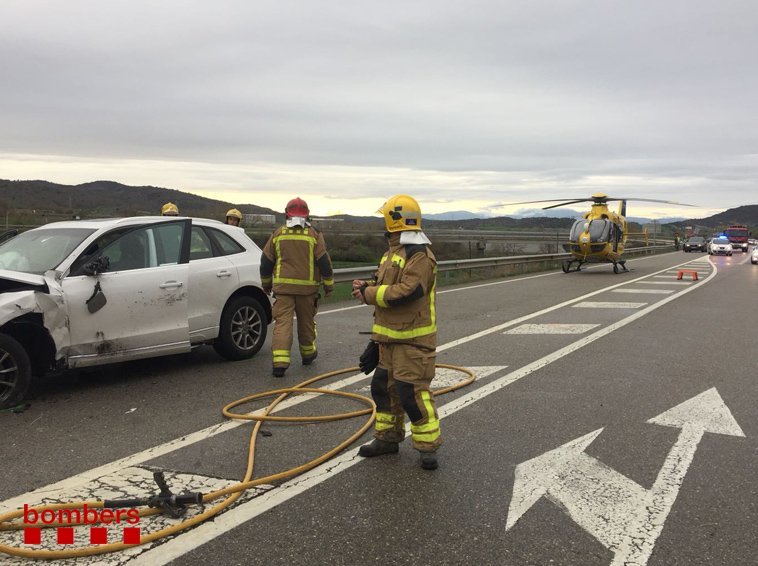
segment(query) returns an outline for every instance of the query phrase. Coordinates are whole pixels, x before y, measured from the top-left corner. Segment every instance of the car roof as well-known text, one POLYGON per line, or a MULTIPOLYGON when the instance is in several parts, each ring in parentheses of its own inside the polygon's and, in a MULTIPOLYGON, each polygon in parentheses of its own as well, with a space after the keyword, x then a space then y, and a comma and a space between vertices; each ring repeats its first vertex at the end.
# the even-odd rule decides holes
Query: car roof
MULTIPOLYGON (((175 221, 178 219, 185 219, 190 217, 174 216, 140 216, 134 217, 73 220, 49 223, 36 228, 39 229, 66 228, 86 228, 96 230, 121 226, 138 225, 148 223, 155 223, 175 221)), ((191 218, 193 224, 210 225, 218 227, 227 225, 218 220, 202 218, 191 218)))

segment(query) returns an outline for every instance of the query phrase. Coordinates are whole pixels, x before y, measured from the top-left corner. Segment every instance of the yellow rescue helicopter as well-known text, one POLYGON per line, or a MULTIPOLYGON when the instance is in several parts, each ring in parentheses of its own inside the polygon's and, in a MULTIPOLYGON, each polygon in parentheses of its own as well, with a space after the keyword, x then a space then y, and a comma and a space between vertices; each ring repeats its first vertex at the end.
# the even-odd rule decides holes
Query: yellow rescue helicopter
POLYGON ((613 264, 614 273, 628 270, 622 257, 628 234, 626 215, 626 203, 630 200, 688 206, 692 205, 657 199, 612 197, 599 193, 587 198, 580 198, 568 200, 554 199, 505 204, 500 206, 559 202, 542 208, 545 210, 585 202, 592 202, 591 209, 572 225, 568 243, 563 244, 565 251, 572 254, 572 259, 563 261, 562 272, 579 271, 584 263, 608 262, 613 264), (618 212, 609 211, 608 201, 620 201, 618 212))

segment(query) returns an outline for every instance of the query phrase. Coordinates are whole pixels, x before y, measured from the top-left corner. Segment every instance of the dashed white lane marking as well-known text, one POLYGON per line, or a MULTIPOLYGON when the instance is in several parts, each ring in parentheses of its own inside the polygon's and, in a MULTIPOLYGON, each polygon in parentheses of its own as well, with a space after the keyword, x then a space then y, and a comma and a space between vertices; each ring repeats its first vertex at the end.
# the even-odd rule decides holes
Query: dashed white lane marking
POLYGON ((665 279, 676 279, 679 277, 676 275, 655 275, 654 278, 665 279))
POLYGON ((633 294, 637 293, 644 294, 669 294, 674 293, 674 290, 660 289, 637 289, 632 288, 628 289, 615 289, 610 292, 617 293, 629 293, 633 294))
MULTIPOLYGON (((442 389, 456 384, 466 380, 469 376, 460 371, 446 368, 436 368, 435 375, 431 386, 432 391, 442 389)), ((509 366, 477 366, 468 368, 475 371, 477 383, 481 382, 485 377, 489 377, 509 366)), ((361 392, 370 391, 370 384, 361 387, 358 391, 361 392)))
POLYGON ((638 284, 657 285, 691 285, 693 281, 639 281, 638 284))
POLYGON ((528 334, 532 335, 539 334, 581 334, 600 326, 599 324, 525 324, 505 332, 504 334, 528 334))
POLYGON ((648 304, 643 302, 582 302, 572 306, 575 308, 585 308, 618 309, 635 309, 640 308, 648 304))

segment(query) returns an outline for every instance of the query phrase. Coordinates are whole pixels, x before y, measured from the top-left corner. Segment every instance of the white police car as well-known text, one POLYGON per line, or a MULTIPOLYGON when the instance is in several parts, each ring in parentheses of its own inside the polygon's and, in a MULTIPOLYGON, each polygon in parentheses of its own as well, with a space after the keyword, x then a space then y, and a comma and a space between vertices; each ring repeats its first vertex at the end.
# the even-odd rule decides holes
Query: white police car
POLYGON ((259 276, 261 251, 242 229, 213 220, 176 217, 136 217, 54 223, 21 233, 0 244, 0 408, 12 406, 24 399, 32 378, 54 371, 187 352, 196 345, 211 344, 221 356, 234 360, 249 358, 262 347, 271 318, 271 303, 263 291, 259 276))
POLYGON ((711 255, 724 255, 733 256, 733 249, 731 244, 727 237, 720 236, 718 237, 714 237, 708 244, 708 253, 711 255))

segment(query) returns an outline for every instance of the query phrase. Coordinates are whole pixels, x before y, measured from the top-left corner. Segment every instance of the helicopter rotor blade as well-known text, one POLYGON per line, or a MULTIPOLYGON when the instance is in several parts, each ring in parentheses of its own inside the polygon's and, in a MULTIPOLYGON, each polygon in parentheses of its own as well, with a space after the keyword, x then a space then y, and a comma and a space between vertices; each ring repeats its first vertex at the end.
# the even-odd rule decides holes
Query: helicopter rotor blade
POLYGON ((665 200, 655 199, 627 197, 609 197, 604 200, 611 201, 617 201, 621 200, 632 201, 638 201, 659 203, 677 205, 681 206, 696 207, 696 205, 665 200))
POLYGON ((564 206, 585 202, 591 202, 594 200, 592 199, 588 199, 584 198, 586 199, 581 199, 570 201, 563 202, 556 204, 544 207, 543 206, 543 210, 545 210, 564 206))
POLYGON ((594 200, 590 198, 579 198, 570 200, 558 199, 550 199, 509 203, 504 203, 497 205, 497 208, 509 206, 513 206, 529 204, 540 204, 554 202, 559 203, 557 204, 543 207, 543 210, 573 204, 585 202, 591 202, 594 200))

